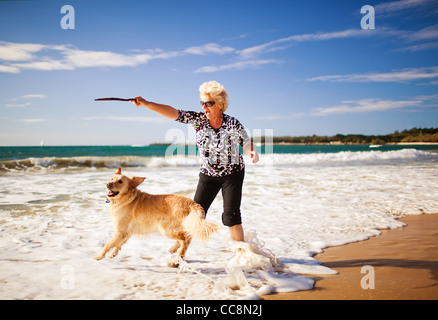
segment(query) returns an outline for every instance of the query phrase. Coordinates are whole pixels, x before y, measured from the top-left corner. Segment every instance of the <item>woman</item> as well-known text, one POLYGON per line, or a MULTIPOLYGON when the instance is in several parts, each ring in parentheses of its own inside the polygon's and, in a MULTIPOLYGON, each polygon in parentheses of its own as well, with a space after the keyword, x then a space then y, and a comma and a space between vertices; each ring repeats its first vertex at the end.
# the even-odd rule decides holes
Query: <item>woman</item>
POLYGON ((199 88, 203 112, 178 110, 170 106, 147 101, 141 97, 134 98, 133 102, 135 106, 145 107, 165 117, 184 123, 191 124, 196 130, 197 144, 201 158, 201 172, 194 200, 202 206, 206 214, 217 193, 222 189, 223 203, 224 210, 222 216, 222 223, 229 227, 231 238, 236 241, 244 241, 244 234, 242 226, 240 208, 245 167, 242 156, 237 147, 242 146, 245 153, 253 159, 253 163, 258 162, 259 156, 243 127, 238 120, 223 113, 228 107, 228 96, 223 86, 214 80, 202 84, 199 88))

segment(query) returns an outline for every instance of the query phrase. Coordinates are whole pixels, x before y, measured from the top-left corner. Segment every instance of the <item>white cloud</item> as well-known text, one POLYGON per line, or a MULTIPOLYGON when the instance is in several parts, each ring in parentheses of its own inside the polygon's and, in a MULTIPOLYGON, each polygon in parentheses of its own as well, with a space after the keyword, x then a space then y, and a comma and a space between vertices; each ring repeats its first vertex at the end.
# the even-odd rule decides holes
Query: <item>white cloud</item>
POLYGON ((19 70, 23 69, 34 70, 46 71, 61 70, 74 70, 74 66, 70 65, 63 61, 54 60, 52 59, 47 59, 49 60, 41 61, 36 61, 24 63, 17 63, 13 65, 15 67, 19 69, 19 70))
POLYGON ((12 43, 8 42, 0 41, 0 60, 11 61, 28 61, 34 59, 35 57, 34 53, 38 52, 48 47, 42 44, 18 43, 12 43))
POLYGON ((395 51, 407 51, 414 52, 424 50, 433 49, 437 49, 438 47, 438 41, 435 42, 432 42, 419 44, 413 45, 398 49, 398 50, 395 51))
POLYGON ((152 60, 157 59, 168 59, 188 55, 228 54, 236 50, 233 48, 219 45, 214 43, 210 43, 200 46, 195 46, 179 51, 165 51, 160 49, 146 50, 131 50, 130 54, 108 51, 82 50, 69 45, 22 44, 0 41, 0 59, 5 61, 4 65, 0 65, 0 72, 9 73, 20 73, 21 70, 41 70, 45 71, 60 70, 73 70, 77 68, 118 67, 133 67, 147 63, 152 60))
POLYGON ((431 6, 436 5, 436 0, 400 0, 398 1, 393 1, 381 3, 374 6, 376 14, 381 15, 392 15, 400 12, 405 10, 409 10, 421 7, 427 7, 431 6))
POLYGON ((51 51, 56 54, 60 54, 62 58, 58 59, 43 57, 36 57, 31 61, 11 64, 11 66, 20 69, 42 70, 46 71, 59 70, 73 70, 77 68, 104 67, 131 67, 146 63, 154 57, 149 54, 123 54, 106 51, 80 50, 65 46, 50 46, 51 51))
POLYGON ((413 41, 418 41, 431 40, 438 39, 438 24, 435 24, 422 29, 418 31, 413 32, 407 36, 408 40, 413 41))
POLYGON ((367 99, 346 101, 342 101, 340 105, 324 108, 317 108, 313 109, 312 115, 317 116, 324 116, 338 114, 363 113, 370 112, 379 112, 410 107, 418 107, 423 108, 432 107, 436 107, 436 102, 438 95, 432 95, 428 96, 418 96, 408 100, 395 100, 373 99, 367 99))
POLYGON ((72 68, 105 67, 133 67, 138 65, 147 63, 153 56, 149 54, 137 54, 131 55, 116 53, 108 51, 96 51, 88 50, 68 49, 63 52, 65 59, 66 64, 72 68))
MULTIPOLYGON (((352 38, 373 36, 388 37, 397 37, 409 42, 424 41, 428 41, 438 39, 438 24, 436 25, 432 25, 418 31, 401 31, 382 26, 373 30, 352 29, 330 32, 319 32, 295 35, 271 41, 237 51, 236 51, 241 59, 253 59, 259 55, 286 49, 298 42, 323 41, 352 38)), ((418 46, 411 49, 416 51, 435 47, 434 43, 428 45, 418 46)), ((397 1, 397 5, 407 7, 416 5, 409 0, 403 5, 397 1)), ((392 6, 388 4, 387 8, 393 8, 394 11, 396 6, 395 2, 392 6)), ((418 0, 419 3, 427 2, 430 3, 430 1, 418 0)))
POLYGON ((37 99, 42 98, 47 98, 47 96, 43 94, 26 94, 28 95, 24 95, 19 98, 24 99, 30 99, 39 98, 37 99))
POLYGON ((47 96, 43 94, 28 94, 16 98, 12 98, 8 100, 10 101, 19 102, 23 100, 27 100, 26 102, 17 103, 9 104, 4 105, 9 108, 20 108, 30 106, 31 104, 28 100, 46 98, 47 96))
POLYGON ((211 53, 223 55, 224 54, 230 53, 235 51, 235 49, 231 47, 229 47, 221 46, 215 43, 209 43, 202 46, 196 46, 188 48, 183 51, 185 53, 197 55, 205 55, 211 53))
POLYGON ((18 67, 8 66, 0 65, 0 72, 7 73, 19 73, 20 71, 18 67))
POLYGON ((229 64, 217 66, 206 66, 199 68, 193 72, 196 73, 208 73, 222 71, 232 69, 240 69, 238 70, 249 68, 255 68, 262 65, 277 63, 281 62, 277 60, 249 60, 247 61, 241 61, 229 64))
POLYGON ((321 41, 354 37, 363 36, 368 36, 372 34, 372 32, 365 32, 361 29, 349 29, 347 30, 339 31, 335 32, 315 33, 311 33, 291 36, 272 41, 262 44, 244 49, 238 52, 242 59, 249 59, 261 54, 285 49, 291 45, 295 42, 316 41, 321 41))
POLYGON ((30 105, 30 104, 28 101, 27 103, 15 104, 6 104, 5 106, 9 108, 17 108, 26 107, 30 105))
MULTIPOLYGON (((397 37, 409 42, 432 41, 438 38, 438 25, 433 25, 418 31, 400 31, 382 27, 375 30, 350 29, 332 32, 321 32, 293 35, 240 50, 227 46, 223 46, 216 43, 208 43, 203 45, 190 47, 176 51, 165 51, 161 49, 153 49, 143 50, 133 49, 126 53, 92 50, 83 50, 70 45, 51 45, 27 43, 23 44, 0 41, 0 61, 4 61, 0 68, 0 73, 19 73, 23 70, 40 70, 44 71, 61 70, 74 70, 78 68, 115 67, 133 67, 148 63, 153 60, 160 59, 169 59, 191 55, 197 56, 234 54, 240 61, 228 64, 206 66, 196 69, 194 73, 225 71, 223 70, 253 68, 264 64, 279 63, 275 60, 257 59, 260 55, 275 51, 284 50, 297 43, 313 41, 325 41, 369 36, 374 35, 389 37, 397 37)), ((419 43, 400 50, 413 51, 423 50, 429 48, 436 48, 437 42, 428 43, 419 43)), ((342 81, 342 78, 331 78, 331 81, 342 81)))
POLYGON ((409 68, 398 70, 394 70, 390 72, 384 73, 374 73, 358 74, 338 75, 334 75, 320 76, 307 79, 309 81, 317 81, 340 82, 404 82, 422 80, 426 80, 431 79, 438 78, 438 67, 434 66, 435 67, 413 68, 409 68))
POLYGON ((49 120, 42 118, 30 118, 28 119, 20 119, 20 121, 27 123, 34 123, 45 122, 49 120))
POLYGON ((423 101, 434 100, 438 100, 438 94, 435 94, 431 95, 427 95, 417 96, 416 98, 423 101))

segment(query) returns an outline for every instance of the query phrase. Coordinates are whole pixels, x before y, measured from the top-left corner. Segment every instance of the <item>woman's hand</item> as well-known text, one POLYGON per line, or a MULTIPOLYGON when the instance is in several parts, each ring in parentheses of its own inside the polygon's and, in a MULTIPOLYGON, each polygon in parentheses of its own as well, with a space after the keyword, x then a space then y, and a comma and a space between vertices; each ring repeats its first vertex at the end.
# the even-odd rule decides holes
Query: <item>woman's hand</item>
POLYGON ((249 154, 251 158, 254 161, 252 161, 254 164, 258 162, 259 160, 259 156, 256 150, 252 150, 254 151, 250 151, 249 154))
POLYGON ((140 96, 136 97, 132 100, 133 104, 137 107, 141 106, 143 107, 147 107, 147 101, 140 96))
POLYGON ((246 154, 248 156, 252 159, 252 161, 254 164, 258 162, 259 160, 259 156, 254 145, 251 141, 249 141, 243 146, 243 150, 246 154))

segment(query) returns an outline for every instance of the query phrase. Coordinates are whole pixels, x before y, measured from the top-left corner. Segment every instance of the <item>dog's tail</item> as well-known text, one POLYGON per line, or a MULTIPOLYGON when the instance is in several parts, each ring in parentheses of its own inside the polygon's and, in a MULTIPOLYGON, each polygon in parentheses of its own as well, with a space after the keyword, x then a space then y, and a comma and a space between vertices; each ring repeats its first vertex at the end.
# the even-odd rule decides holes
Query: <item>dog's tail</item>
POLYGON ((184 219, 183 223, 183 227, 186 232, 198 239, 204 241, 208 240, 211 234, 218 231, 218 227, 215 223, 211 222, 205 220, 205 213, 202 207, 197 204, 191 211, 188 216, 184 219))

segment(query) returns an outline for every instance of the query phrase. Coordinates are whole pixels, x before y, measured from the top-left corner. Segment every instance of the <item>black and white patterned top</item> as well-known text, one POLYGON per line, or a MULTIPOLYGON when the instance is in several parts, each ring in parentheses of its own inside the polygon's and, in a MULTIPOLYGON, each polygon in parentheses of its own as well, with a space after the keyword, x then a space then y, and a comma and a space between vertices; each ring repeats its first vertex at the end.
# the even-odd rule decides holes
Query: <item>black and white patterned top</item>
POLYGON ((222 177, 243 170, 245 166, 242 156, 239 151, 239 146, 245 145, 250 139, 242 124, 236 119, 223 113, 223 119, 222 126, 217 130, 212 127, 205 113, 192 111, 178 110, 178 117, 176 121, 192 125, 196 131, 196 138, 201 160, 201 172, 209 176, 222 177))

